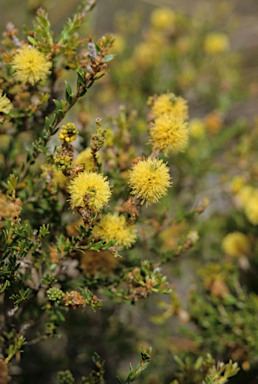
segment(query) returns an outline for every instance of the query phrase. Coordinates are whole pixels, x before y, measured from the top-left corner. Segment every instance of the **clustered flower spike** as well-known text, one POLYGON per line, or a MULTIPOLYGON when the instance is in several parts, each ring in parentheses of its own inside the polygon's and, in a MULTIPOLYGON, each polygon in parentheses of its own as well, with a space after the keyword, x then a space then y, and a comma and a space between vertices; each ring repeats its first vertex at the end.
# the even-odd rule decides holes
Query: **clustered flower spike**
POLYGON ((51 72, 52 63, 46 59, 45 55, 36 48, 32 46, 26 45, 22 49, 18 51, 14 57, 12 66, 23 83, 28 82, 33 85, 40 80, 44 81, 51 72))
POLYGON ((92 235, 98 237, 104 238, 108 242, 112 240, 118 240, 116 245, 121 246, 128 248, 132 246, 135 242, 137 238, 137 226, 134 224, 127 224, 125 216, 118 216, 118 214, 113 214, 109 213, 102 216, 99 222, 95 225, 92 235))
POLYGON ((1 114, 9 114, 10 110, 14 107, 13 106, 11 102, 6 96, 7 95, 3 95, 3 90, 0 90, 0 123, 4 122, 3 121, 3 117, 2 119, 1 114))
POLYGON ((99 212, 108 202, 110 198, 111 194, 110 187, 106 177, 101 174, 96 174, 98 173, 84 171, 72 180, 68 188, 71 196, 70 201, 72 208, 82 208, 87 207, 94 211, 99 212))
POLYGON ((78 133, 78 131, 74 123, 69 122, 65 125, 63 125, 61 130, 59 133, 60 141, 69 143, 75 141, 78 133))
POLYGON ((144 203, 146 200, 146 205, 150 205, 157 202, 160 198, 167 194, 167 189, 171 184, 171 178, 169 173, 169 169, 165 163, 161 160, 148 158, 147 160, 140 161, 135 165, 130 173, 129 185, 131 186, 132 190, 131 194, 136 194, 143 199, 144 203))
POLYGON ((189 132, 188 129, 188 125, 186 121, 188 118, 188 108, 184 98, 178 97, 171 93, 166 95, 162 95, 156 98, 152 106, 152 111, 155 117, 155 121, 150 129, 150 139, 154 150, 158 149, 164 151, 165 155, 168 155, 169 150, 175 152, 179 152, 184 150, 187 144, 189 132))

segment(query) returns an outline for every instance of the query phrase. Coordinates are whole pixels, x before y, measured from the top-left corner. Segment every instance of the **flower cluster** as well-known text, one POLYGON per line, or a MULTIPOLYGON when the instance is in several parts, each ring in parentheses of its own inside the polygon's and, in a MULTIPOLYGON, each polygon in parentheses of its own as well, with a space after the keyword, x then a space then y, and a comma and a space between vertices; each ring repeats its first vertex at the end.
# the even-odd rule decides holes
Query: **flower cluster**
POLYGON ((169 173, 169 169, 165 163, 161 160, 148 158, 147 160, 140 161, 135 165, 133 167, 130 173, 129 184, 132 189, 132 193, 133 195, 137 194, 142 200, 144 202, 146 201, 147 206, 157 202, 161 197, 165 196, 167 192, 167 188, 171 185, 171 178, 169 173))
POLYGON ((125 216, 121 215, 109 213, 101 216, 100 220, 94 228, 93 232, 93 236, 104 238, 108 242, 112 240, 118 240, 116 245, 126 247, 124 248, 129 248, 135 243, 137 236, 137 226, 134 224, 127 224, 125 216))
POLYGON ((166 95, 162 95, 153 100, 152 111, 155 117, 155 120, 150 129, 150 139, 154 150, 158 149, 164 151, 166 156, 170 150, 174 152, 183 151, 187 145, 189 132, 186 120, 189 117, 187 112, 188 108, 184 99, 180 97, 177 98, 174 94, 170 94, 166 95))
POLYGON ((240 232, 234 232, 229 234, 224 238, 222 243, 222 247, 224 251, 227 255, 232 256, 239 257, 247 254, 250 249, 250 245, 247 236, 240 232))
POLYGON ((71 123, 69 122, 65 125, 63 125, 61 130, 59 133, 59 135, 61 142, 65 142, 69 143, 75 141, 78 133, 78 131, 74 123, 71 123))
POLYGON ((72 208, 86 207, 94 211, 99 212, 108 202, 110 198, 111 194, 110 187, 106 176, 105 178, 102 174, 98 174, 93 172, 84 171, 78 175, 78 176, 71 180, 70 184, 68 187, 71 196, 70 200, 72 208))
POLYGON ((44 81, 51 72, 52 63, 47 59, 45 55, 36 48, 32 46, 24 45, 22 49, 18 50, 14 57, 12 65, 22 82, 28 82, 33 85, 39 81, 44 81))
POLYGON ((3 91, 1 89, 0 92, 0 123, 2 123, 4 119, 3 120, 2 114, 9 114, 10 111, 13 107, 11 101, 5 96, 7 95, 3 95, 3 91))

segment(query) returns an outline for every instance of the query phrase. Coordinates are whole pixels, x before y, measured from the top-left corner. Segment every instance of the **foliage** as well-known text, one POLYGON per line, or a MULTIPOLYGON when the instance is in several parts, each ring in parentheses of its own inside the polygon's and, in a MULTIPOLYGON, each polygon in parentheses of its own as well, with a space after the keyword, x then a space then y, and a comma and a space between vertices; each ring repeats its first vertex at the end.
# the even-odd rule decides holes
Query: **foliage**
MULTIPOLYGON (((84 23, 96 4, 95 0, 83 1, 59 34, 54 33, 46 11, 39 7, 32 28, 24 27, 24 39, 20 40, 18 31, 10 22, 4 31, 0 59, 0 164, 1 185, 0 198, 0 281, 1 305, 0 363, 5 383, 18 372, 20 383, 28 382, 26 362, 39 353, 51 362, 55 347, 69 341, 77 343, 75 352, 67 347, 67 357, 50 363, 59 384, 71 384, 79 380, 84 384, 102 384, 118 380, 119 384, 140 383, 221 384, 244 377, 245 383, 252 383, 257 368, 258 308, 256 241, 258 217, 257 123, 232 115, 235 106, 253 93, 241 81, 239 56, 230 50, 230 35, 236 26, 230 16, 231 8, 219 0, 205 9, 197 8, 192 16, 164 8, 155 8, 143 28, 142 16, 136 12, 129 17, 119 13, 115 17, 116 34, 85 38, 84 23), (127 374, 123 366, 137 349, 133 344, 143 344, 140 363, 127 374), (86 360, 92 355, 95 368, 86 360)), ((49 371, 48 382, 53 382, 49 371)))

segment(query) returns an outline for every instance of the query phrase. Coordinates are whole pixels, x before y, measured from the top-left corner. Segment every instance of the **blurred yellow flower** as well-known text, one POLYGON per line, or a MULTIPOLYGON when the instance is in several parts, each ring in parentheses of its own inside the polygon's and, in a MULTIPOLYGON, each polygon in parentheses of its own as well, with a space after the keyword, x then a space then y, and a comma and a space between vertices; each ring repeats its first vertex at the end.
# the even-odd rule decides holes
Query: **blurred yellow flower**
POLYGON ((204 43, 204 50, 209 54, 216 54, 228 50, 230 45, 229 40, 226 34, 217 32, 213 33, 209 33, 206 37, 204 43))
POLYGON ((135 242, 137 238, 137 226, 134 224, 127 224, 125 216, 118 216, 118 214, 113 214, 109 213, 102 216, 99 221, 95 226, 92 233, 93 236, 97 236, 103 238, 108 242, 112 240, 118 240, 115 245, 120 245, 127 248, 131 247, 135 242))
POLYGON ((107 204, 110 198, 111 194, 110 187, 106 177, 101 174, 90 172, 84 171, 78 175, 78 176, 71 180, 68 190, 71 196, 70 201, 72 208, 79 207, 83 207, 87 206, 91 209, 98 212, 107 204))
POLYGON ((46 164, 41 166, 41 170, 42 170, 41 176, 46 179, 47 183, 48 183, 52 182, 54 185, 58 185, 60 188, 64 189, 66 186, 68 179, 63 175, 62 171, 56 169, 55 165, 46 164))
POLYGON ((231 185, 231 189, 233 193, 238 193, 244 185, 245 181, 244 180, 241 176, 235 176, 232 180, 231 185))
POLYGON ((91 148, 89 147, 87 147, 87 148, 78 154, 74 161, 75 164, 84 164, 85 166, 85 170, 88 171, 93 171, 94 169, 94 163, 93 156, 91 152, 91 148))
POLYGON ((27 81, 33 85, 37 82, 41 80, 45 80, 51 72, 52 63, 46 59, 45 55, 36 48, 31 46, 25 46, 20 50, 18 51, 14 57, 13 62, 13 66, 18 76, 22 82, 27 82, 27 81))
POLYGON ((9 114, 10 110, 14 107, 13 106, 11 102, 6 96, 7 95, 3 95, 3 90, 0 90, 0 123, 4 120, 3 119, 1 116, 3 114, 9 114))
POLYGON ((225 236, 225 237, 222 242, 222 246, 223 250, 227 255, 239 257, 248 253, 249 249, 250 249, 249 242, 247 236, 240 232, 234 232, 225 236))
POLYGON ((218 133, 221 129, 223 124, 223 120, 221 114, 217 111, 213 111, 207 115, 206 116, 204 121, 208 131, 209 131, 213 134, 214 134, 218 133))
POLYGON ((245 213, 250 223, 254 225, 258 225, 258 191, 256 190, 252 197, 250 199, 246 204, 245 209, 245 213))
POLYGON ((242 206, 245 206, 250 200, 254 193, 254 188, 252 186, 246 185, 241 188, 238 193, 237 196, 242 206))
POLYGON ((171 178, 169 173, 169 169, 165 163, 161 160, 148 158, 147 160, 140 161, 135 165, 130 173, 129 180, 129 184, 132 189, 132 194, 138 194, 146 204, 147 206, 157 202, 160 198, 167 194, 167 189, 171 184, 171 178))
POLYGON ((196 118, 194 118, 190 120, 189 125, 189 133, 192 137, 197 139, 200 138, 204 137, 205 131, 205 126, 204 122, 200 119, 196 118))
POLYGON ((159 29, 165 29, 169 27, 173 27, 175 23, 175 13, 169 8, 158 8, 154 10, 151 15, 151 23, 154 28, 159 29))
POLYGON ((111 53, 121 54, 124 50, 126 46, 126 42, 122 35, 116 34, 115 34, 112 36, 116 39, 115 40, 114 44, 110 50, 111 53))

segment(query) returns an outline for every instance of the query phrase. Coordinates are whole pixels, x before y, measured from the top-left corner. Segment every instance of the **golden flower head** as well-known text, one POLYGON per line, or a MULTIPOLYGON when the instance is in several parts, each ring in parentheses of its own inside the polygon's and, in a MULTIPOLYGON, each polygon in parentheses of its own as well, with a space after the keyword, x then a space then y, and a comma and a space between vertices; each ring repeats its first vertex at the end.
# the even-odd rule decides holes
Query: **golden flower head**
POLYGON ((129 185, 132 189, 132 194, 136 194, 143 199, 143 202, 146 201, 146 205, 150 205, 157 202, 160 198, 167 194, 167 189, 171 184, 171 178, 169 173, 169 169, 165 163, 161 160, 148 158, 147 160, 140 161, 135 165, 130 173, 129 185))
POLYGON ((109 213, 102 216, 99 222, 95 226, 92 232, 93 236, 97 236, 103 238, 108 242, 112 240, 118 240, 116 245, 120 245, 127 248, 131 247, 133 243, 135 243, 137 236, 137 226, 134 224, 128 224, 126 221, 125 216, 118 216, 118 214, 113 214, 109 213))
POLYGON ((188 107, 186 101, 181 97, 176 97, 174 93, 170 93, 166 94, 163 94, 157 97, 152 107, 152 111, 155 117, 159 117, 164 114, 172 114, 176 118, 188 119, 188 107))
POLYGON ((248 252, 250 247, 249 244, 247 236, 240 232, 234 232, 225 236, 222 243, 222 247, 224 251, 227 255, 239 257, 247 253, 248 252))
POLYGON ((258 225, 258 192, 256 189, 254 193, 248 202, 246 204, 245 209, 245 213, 250 223, 254 225, 258 225))
POLYGON ((239 191, 237 194, 237 196, 239 200, 241 206, 246 206, 252 197, 253 197, 255 189, 252 186, 248 185, 244 185, 239 191))
POLYGON ((150 139, 152 143, 154 150, 157 149, 163 150, 167 157, 169 150, 175 152, 179 152, 184 150, 187 144, 188 140, 188 132, 187 122, 182 118, 177 118, 171 114, 165 113, 156 119, 153 125, 150 129, 150 139))
POLYGON ((227 51, 229 48, 229 40, 226 34, 217 32, 213 33, 209 33, 206 37, 204 43, 204 49, 206 53, 211 54, 218 54, 218 53, 227 51))
POLYGON ((201 119, 197 118, 194 118, 190 120, 189 125, 189 132, 190 136, 191 136, 196 139, 203 138, 205 134, 205 125, 203 121, 201 119))
POLYGON ((239 176, 236 176, 232 179, 231 184, 231 189, 233 193, 237 193, 241 190, 244 185, 244 180, 241 176, 237 175, 239 176))
POLYGON ((110 198, 111 194, 110 187, 108 181, 106 181, 107 177, 105 177, 101 174, 99 174, 92 172, 84 171, 78 175, 78 176, 71 180, 68 190, 71 194, 71 198, 70 200, 72 208, 79 207, 85 207, 85 198, 88 200, 87 203, 90 208, 95 211, 100 211, 108 202, 110 198))
POLYGON ((0 121, 1 123, 3 121, 3 117, 2 119, 1 114, 9 114, 10 110, 14 107, 13 106, 10 100, 4 95, 3 94, 3 90, 0 90, 0 121))
POLYGON ((47 76, 51 71, 52 63, 46 59, 45 55, 36 48, 31 46, 26 45, 22 49, 18 51, 14 57, 13 62, 13 66, 17 74, 20 78, 22 82, 27 82, 27 81, 33 85, 37 82, 41 80, 45 80, 47 76))
POLYGON ((60 188, 65 189, 67 182, 68 178, 63 175, 62 171, 56 169, 55 165, 46 164, 41 166, 42 174, 41 172, 41 177, 45 178, 47 182, 48 183, 52 182, 55 185, 59 185, 60 188))
POLYGON ((175 13, 169 8, 157 8, 152 12, 151 17, 151 23, 154 28, 159 29, 165 29, 169 27, 173 27, 175 22, 175 13))
MULTIPOLYGON (((94 163, 93 156, 91 152, 91 148, 89 147, 86 148, 86 149, 79 153, 74 162, 76 164, 84 164, 85 166, 85 170, 89 171, 93 171, 94 169, 94 163)), ((97 153, 97 157, 99 157, 98 155, 97 153)))

